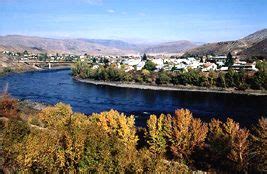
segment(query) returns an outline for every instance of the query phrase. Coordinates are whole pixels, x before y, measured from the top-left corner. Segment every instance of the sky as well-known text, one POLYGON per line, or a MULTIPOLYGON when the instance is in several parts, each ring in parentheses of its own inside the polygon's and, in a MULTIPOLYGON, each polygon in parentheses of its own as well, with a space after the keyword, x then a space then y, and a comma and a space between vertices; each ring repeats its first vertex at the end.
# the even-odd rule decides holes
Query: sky
POLYGON ((238 39, 261 29, 267 28, 267 0, 0 0, 0 35, 9 35, 14 34, 36 36, 58 38, 82 38, 105 39, 118 39, 133 42, 159 42, 164 41, 187 40, 195 42, 212 42, 238 39))

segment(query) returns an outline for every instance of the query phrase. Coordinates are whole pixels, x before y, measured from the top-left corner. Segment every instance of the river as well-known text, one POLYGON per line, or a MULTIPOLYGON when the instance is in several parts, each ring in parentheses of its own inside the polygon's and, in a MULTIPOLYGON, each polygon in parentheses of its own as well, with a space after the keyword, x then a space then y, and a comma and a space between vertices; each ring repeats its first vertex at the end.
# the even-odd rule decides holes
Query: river
POLYGON ((199 92, 160 91, 135 89, 120 88, 108 86, 100 86, 82 83, 72 79, 70 70, 50 70, 52 71, 30 72, 15 74, 11 74, 0 78, 0 87, 4 87, 8 82, 8 90, 11 95, 20 99, 29 99, 33 101, 41 102, 51 104, 55 104, 59 102, 67 103, 71 105, 74 111, 82 112, 88 114, 114 109, 127 114, 132 114, 136 115, 136 126, 144 126, 149 114, 169 113, 173 114, 175 109, 186 108, 192 111, 195 116, 207 121, 214 117, 224 120, 228 117, 232 117, 242 125, 250 127, 253 124, 262 116, 266 116, 267 110, 267 96, 254 96, 231 94, 203 93, 199 92))

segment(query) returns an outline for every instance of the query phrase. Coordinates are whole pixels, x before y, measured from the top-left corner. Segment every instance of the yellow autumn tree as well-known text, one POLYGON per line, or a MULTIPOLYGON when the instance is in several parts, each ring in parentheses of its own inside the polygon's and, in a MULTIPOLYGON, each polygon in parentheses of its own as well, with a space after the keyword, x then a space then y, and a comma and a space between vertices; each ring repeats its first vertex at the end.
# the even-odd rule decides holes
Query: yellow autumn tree
POLYGON ((248 151, 249 143, 248 139, 249 135, 249 131, 245 129, 240 128, 239 124, 233 121, 232 119, 228 118, 225 124, 218 120, 213 119, 209 125, 209 132, 207 140, 208 147, 207 152, 209 155, 211 165, 216 168, 222 170, 229 172, 246 172, 248 168, 248 151))
POLYGON ((93 114, 90 118, 91 121, 97 124, 104 133, 116 140, 115 142, 111 142, 110 151, 112 151, 114 155, 113 154, 113 158, 109 159, 114 162, 112 163, 116 163, 115 173, 116 172, 126 172, 126 170, 130 170, 132 163, 136 157, 136 152, 137 154, 136 147, 138 138, 136 134, 136 129, 134 123, 134 117, 132 116, 127 117, 127 116, 122 113, 121 114, 117 111, 113 110, 108 111, 110 112, 103 112, 99 114, 93 114))
POLYGON ((234 170, 238 172, 243 172, 247 171, 248 163, 248 147, 249 143, 248 141, 249 131, 245 129, 240 128, 239 124, 228 118, 225 124, 224 125, 224 129, 229 142, 228 142, 230 147, 230 151, 227 157, 230 161, 232 164, 233 171, 234 170))
POLYGON ((147 122, 147 134, 146 136, 150 151, 155 154, 164 155, 167 150, 169 150, 170 140, 172 133, 172 119, 170 115, 167 115, 161 114, 158 119, 156 115, 151 115, 148 121, 147 122))
POLYGON ((79 160, 82 158, 84 147, 84 143, 87 137, 86 136, 87 126, 89 125, 90 121, 85 115, 77 113, 73 113, 71 106, 60 103, 54 106, 43 109, 37 116, 37 117, 41 123, 40 124, 45 128, 49 129, 49 131, 53 131, 60 136, 56 139, 58 140, 57 144, 59 145, 55 151, 57 158, 59 161, 59 169, 66 172, 71 171, 77 171, 78 169, 79 160))
POLYGON ((202 123, 200 119, 197 119, 193 118, 192 114, 189 110, 185 109, 179 109, 181 110, 176 110, 175 115, 173 119, 173 130, 172 137, 171 142, 172 140, 171 150, 175 158, 179 161, 189 161, 189 158, 196 148, 204 145, 204 143, 208 130, 208 128, 206 124, 202 123))
POLYGON ((263 118, 259 119, 257 126, 254 129, 254 131, 252 135, 251 134, 252 141, 251 145, 250 156, 249 154, 251 160, 250 160, 252 168, 258 172, 263 173, 267 171, 267 118, 261 117, 263 118))

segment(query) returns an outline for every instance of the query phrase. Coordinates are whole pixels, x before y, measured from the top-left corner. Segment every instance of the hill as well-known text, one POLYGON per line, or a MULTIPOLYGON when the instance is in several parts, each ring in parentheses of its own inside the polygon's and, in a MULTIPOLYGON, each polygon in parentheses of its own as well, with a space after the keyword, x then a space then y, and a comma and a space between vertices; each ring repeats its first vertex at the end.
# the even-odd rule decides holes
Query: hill
MULTIPOLYGON (((29 65, 23 63, 19 63, 19 62, 13 60, 7 56, 1 53, 0 54, 0 77, 1 75, 1 74, 6 73, 3 71, 8 70, 10 70, 18 72, 22 71, 26 71, 33 70, 33 67, 29 65)), ((0 48, 1 50, 1 46, 0 48)))
POLYGON ((198 55, 202 56, 208 54, 217 54, 215 55, 228 54, 226 53, 231 52, 234 54, 240 54, 243 52, 242 51, 246 50, 264 40, 267 39, 267 29, 263 29, 263 30, 258 31, 243 38, 235 41, 227 41, 223 42, 211 43, 205 44, 198 47, 192 49, 188 51, 184 54, 185 56, 192 55, 198 55))
POLYGON ((254 57, 252 56, 262 59, 267 59, 267 39, 264 39, 264 40, 256 44, 251 47, 246 49, 239 54, 247 58, 254 57))
POLYGON ((181 41, 171 42, 156 44, 134 44, 118 40, 112 40, 90 39, 82 39, 84 38, 76 39, 57 39, 37 37, 32 36, 12 35, 5 36, 0 36, 0 50, 4 50, 21 51, 28 50, 31 52, 37 53, 41 52, 56 53, 82 54, 101 55, 133 55, 145 53, 179 53, 189 49, 197 46, 189 41, 181 41))
POLYGON ((26 49, 35 52, 62 53, 78 54, 82 54, 90 52, 92 54, 101 54, 106 55, 104 54, 112 55, 123 54, 132 53, 131 51, 127 51, 127 52, 123 50, 111 47, 106 47, 106 46, 95 43, 91 43, 77 39, 57 39, 45 38, 29 36, 13 35, 10 35, 6 36, 1 36, 0 39, 0 45, 2 45, 2 47, 9 47, 16 50, 24 50, 26 49))
POLYGON ((189 41, 183 40, 182 41, 170 42, 162 43, 155 45, 148 46, 148 47, 144 49, 144 52, 149 53, 178 53, 183 52, 192 48, 198 47, 197 46, 197 45, 189 41))

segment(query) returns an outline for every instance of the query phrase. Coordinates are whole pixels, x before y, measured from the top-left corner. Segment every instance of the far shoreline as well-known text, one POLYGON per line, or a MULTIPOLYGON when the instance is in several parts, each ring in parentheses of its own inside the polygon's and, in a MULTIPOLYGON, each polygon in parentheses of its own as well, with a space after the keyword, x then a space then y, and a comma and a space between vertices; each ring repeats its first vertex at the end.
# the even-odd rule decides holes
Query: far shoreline
POLYGON ((139 89, 148 90, 168 91, 179 91, 192 92, 213 93, 232 94, 244 95, 263 96, 267 96, 267 91, 265 90, 251 90, 251 89, 243 91, 239 91, 232 88, 221 88, 215 87, 211 88, 192 86, 180 86, 182 85, 176 86, 167 86, 160 85, 162 86, 154 85, 143 84, 133 83, 116 82, 112 81, 100 81, 88 79, 82 79, 78 77, 73 77, 73 79, 79 82, 97 85, 112 86, 114 87, 125 88, 139 89))

